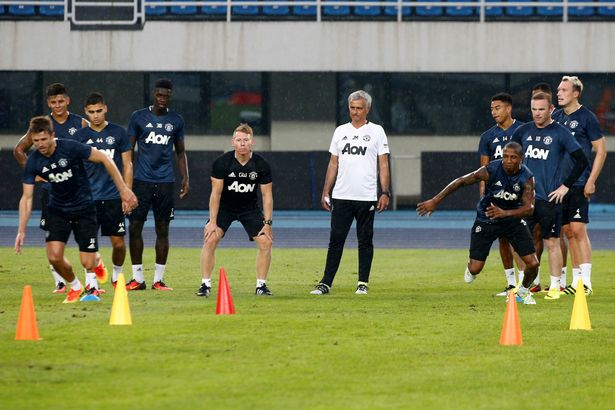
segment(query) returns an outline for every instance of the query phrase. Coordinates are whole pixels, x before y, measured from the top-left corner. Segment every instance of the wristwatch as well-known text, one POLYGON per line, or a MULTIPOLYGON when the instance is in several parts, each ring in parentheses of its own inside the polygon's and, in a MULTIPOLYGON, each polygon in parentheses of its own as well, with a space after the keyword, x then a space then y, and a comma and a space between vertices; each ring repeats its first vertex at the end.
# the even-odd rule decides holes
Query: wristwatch
POLYGON ((390 198, 391 196, 390 192, 386 191, 382 191, 381 194, 381 195, 385 195, 390 198))
POLYGON ((264 224, 272 226, 273 221, 270 219, 268 220, 263 220, 263 222, 264 224))

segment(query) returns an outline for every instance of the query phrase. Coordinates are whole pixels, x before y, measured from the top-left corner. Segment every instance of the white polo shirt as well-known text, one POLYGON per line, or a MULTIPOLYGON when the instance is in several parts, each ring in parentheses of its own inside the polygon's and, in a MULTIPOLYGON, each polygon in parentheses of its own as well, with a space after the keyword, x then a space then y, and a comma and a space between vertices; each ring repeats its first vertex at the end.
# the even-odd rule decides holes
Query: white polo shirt
POLYGON ((388 154, 389 150, 386 134, 380 125, 369 122, 357 129, 350 122, 337 127, 334 133, 330 147, 329 152, 338 157, 338 169, 336 181, 332 194, 332 198, 339 199, 366 201, 377 201, 377 181, 378 169, 377 160, 379 155, 388 154))

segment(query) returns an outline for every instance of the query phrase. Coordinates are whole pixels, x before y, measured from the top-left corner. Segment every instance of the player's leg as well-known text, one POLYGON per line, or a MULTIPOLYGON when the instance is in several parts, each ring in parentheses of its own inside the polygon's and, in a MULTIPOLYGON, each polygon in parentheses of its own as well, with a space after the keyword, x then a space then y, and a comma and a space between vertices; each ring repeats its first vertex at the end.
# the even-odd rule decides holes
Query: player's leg
POLYGON ((571 256, 573 267, 571 285, 567 287, 564 291, 569 294, 574 294, 579 278, 583 280, 584 287, 588 295, 592 293, 591 273, 592 262, 591 257, 592 252, 591 243, 587 231, 587 225, 589 222, 589 202, 584 195, 583 188, 574 186, 565 198, 565 209, 562 217, 565 229, 564 231, 569 241, 571 256))
POLYGON ((129 249, 132 267, 132 278, 126 285, 126 290, 142 290, 146 289, 143 271, 142 257, 144 247, 142 233, 144 224, 147 219, 147 215, 152 204, 153 192, 153 184, 134 179, 132 188, 138 200, 138 205, 129 216, 129 249))
MULTIPOLYGON (((560 246, 562 254, 562 269, 560 277, 560 290, 562 290, 566 287, 567 279, 567 270, 568 248, 569 248, 568 244, 567 235, 565 231, 565 227, 562 225, 562 232, 560 236, 560 246)), ((572 253, 571 255, 571 262, 572 262, 572 253)), ((574 263, 571 263, 572 264, 574 267, 574 263)))
POLYGON ((496 296, 507 296, 508 292, 516 287, 516 281, 514 265, 514 261, 513 252, 511 246, 509 242, 505 237, 500 237, 502 238, 498 238, 499 246, 499 251, 502 262, 504 269, 504 273, 507 283, 505 289, 501 292, 496 294, 496 296))
POLYGON ((367 294, 370 274, 374 251, 373 240, 374 228, 373 230, 376 202, 356 201, 355 206, 356 230, 358 242, 358 280, 356 294, 367 294))
POLYGON ((471 238, 469 254, 469 260, 464 275, 464 281, 469 284, 473 282, 475 278, 483 269, 488 256, 489 255, 491 246, 496 239, 501 236, 501 227, 483 223, 477 220, 474 224, 471 231, 471 238))
POLYGON ((97 201, 97 219, 100 227, 101 235, 109 237, 112 248, 112 264, 113 266, 112 281, 114 288, 117 281, 118 276, 123 270, 123 266, 126 255, 126 247, 125 240, 126 230, 125 217, 123 213, 120 199, 111 199, 113 200, 97 201))
POLYGON ((126 254, 126 249, 125 240, 124 236, 110 236, 110 241, 112 248, 112 263, 113 265, 112 282, 114 286, 117 281, 118 276, 123 270, 123 265, 125 260, 126 254))
POLYGON ((161 290, 174 290, 164 284, 164 277, 169 250, 169 229, 170 221, 174 219, 174 183, 164 183, 155 185, 156 194, 152 201, 152 207, 154 212, 156 237, 155 248, 155 256, 154 277, 152 289, 161 290))
POLYGON ((539 262, 535 252, 534 240, 525 221, 521 221, 521 223, 515 222, 510 223, 507 232, 507 237, 509 241, 525 267, 524 278, 518 285, 517 291, 518 301, 522 301, 526 304, 534 304, 536 303, 531 294, 531 288, 535 278, 538 274, 539 262))
POLYGON ((255 294, 263 296, 271 296, 272 293, 267 286, 267 280, 271 262, 272 240, 261 233, 264 227, 264 217, 262 213, 259 209, 239 213, 237 218, 243 226, 250 240, 256 242, 257 247, 256 270, 256 281, 255 294))
MULTIPOLYGON (((222 209, 219 209, 217 220, 217 228, 214 234, 204 240, 201 252, 200 259, 201 283, 200 287, 196 293, 197 296, 208 297, 210 296, 212 285, 212 275, 216 260, 215 253, 218 245, 233 221, 236 219, 235 215, 222 209)), ((205 224, 209 223, 209 219, 205 224)))
MULTIPOLYGON (((49 193, 48 188, 43 188, 42 185, 39 185, 39 192, 41 196, 41 215, 39 223, 39 228, 44 231, 48 231, 48 216, 47 205, 49 201, 49 193)), ((49 266, 51 274, 54 280, 55 286, 53 293, 65 293, 67 289, 64 280, 55 269, 51 264, 49 266)))
POLYGON ((319 285, 323 285, 324 291, 318 287, 311 294, 320 294, 327 293, 332 285, 334 279, 340 264, 343 251, 344 244, 353 221, 354 220, 352 202, 347 200, 332 199, 331 222, 330 237, 324 273, 319 285), (321 293, 316 293, 318 291, 321 293))
POLYGON ((80 260, 86 274, 86 284, 85 288, 86 294, 81 300, 84 301, 99 300, 99 288, 98 279, 102 283, 106 282, 107 278, 106 270, 103 265, 101 256, 98 251, 98 224, 96 214, 96 207, 93 206, 73 215, 74 237, 79 247, 80 255, 80 260), (104 272, 100 272, 101 266, 104 272))

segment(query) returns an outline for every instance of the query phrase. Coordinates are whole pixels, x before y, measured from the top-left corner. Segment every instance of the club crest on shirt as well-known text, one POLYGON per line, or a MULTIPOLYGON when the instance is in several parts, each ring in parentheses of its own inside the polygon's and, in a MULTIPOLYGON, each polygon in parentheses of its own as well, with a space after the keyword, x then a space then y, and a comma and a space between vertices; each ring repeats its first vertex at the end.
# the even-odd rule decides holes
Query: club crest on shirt
POLYGON ((105 140, 105 142, 109 145, 113 145, 115 142, 115 138, 112 136, 107 136, 105 140))
POLYGON ((574 129, 575 128, 579 125, 578 121, 574 120, 573 119, 570 123, 570 128, 574 129))
POLYGON ((513 189, 515 192, 519 192, 521 188, 520 188, 519 184, 516 183, 513 185, 513 189))
POLYGON ((68 160, 64 158, 60 158, 62 159, 58 160, 58 165, 61 167, 66 167, 68 164, 68 160))
POLYGON ((77 130, 77 128, 73 127, 71 127, 68 131, 71 136, 74 135, 77 130))
POLYGON ((543 141, 545 145, 550 145, 552 142, 552 138, 549 136, 547 136, 543 138, 543 141))
POLYGON ((172 132, 174 128, 172 124, 168 123, 166 125, 165 123, 165 127, 164 125, 166 131, 168 132, 172 132))
POLYGON ((371 140, 371 137, 368 135, 364 135, 363 138, 364 141, 367 142, 371 140))
POLYGON ((251 172, 250 172, 248 176, 250 180, 254 180, 256 179, 258 175, 257 172, 253 171, 251 172))

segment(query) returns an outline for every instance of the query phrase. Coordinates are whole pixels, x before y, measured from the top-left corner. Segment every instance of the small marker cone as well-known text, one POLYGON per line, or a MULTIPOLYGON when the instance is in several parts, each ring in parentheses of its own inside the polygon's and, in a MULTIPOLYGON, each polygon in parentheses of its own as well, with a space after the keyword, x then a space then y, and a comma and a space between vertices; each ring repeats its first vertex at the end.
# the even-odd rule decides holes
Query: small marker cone
POLYGON ((216 310, 216 314, 220 315, 229 314, 235 314, 235 310, 230 289, 224 269, 225 268, 220 268, 220 277, 219 282, 217 303, 216 310))
POLYGON ((118 276, 115 291, 109 324, 112 325, 132 325, 131 314, 128 299, 124 274, 120 273, 118 276))
POLYGON ((586 297, 584 290, 584 286, 581 278, 579 278, 576 288, 575 296, 572 313, 569 330, 591 330, 591 324, 588 309, 586 297))
POLYGON ((25 285, 23 290, 22 301, 18 318, 16 332, 15 340, 40 340, 34 307, 31 286, 29 285, 25 285))
POLYGON ((508 294, 508 300, 499 343, 501 345, 522 345, 522 336, 516 302, 516 296, 514 292, 510 291, 508 294))

